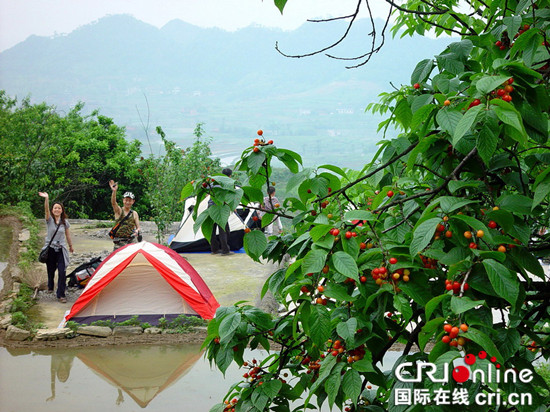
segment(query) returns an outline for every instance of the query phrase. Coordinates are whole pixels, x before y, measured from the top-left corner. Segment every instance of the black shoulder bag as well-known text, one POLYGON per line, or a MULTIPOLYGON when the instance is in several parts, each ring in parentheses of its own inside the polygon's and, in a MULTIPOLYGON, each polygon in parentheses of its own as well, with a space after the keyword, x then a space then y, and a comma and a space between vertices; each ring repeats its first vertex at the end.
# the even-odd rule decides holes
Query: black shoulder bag
POLYGON ((109 235, 110 238, 113 239, 116 237, 116 234, 119 228, 124 221, 132 214, 133 210, 130 210, 128 214, 118 223, 110 230, 109 235))
POLYGON ((45 249, 42 249, 40 253, 38 258, 39 262, 43 263, 47 263, 48 259, 48 255, 50 246, 57 233, 60 226, 61 222, 57 225, 57 227, 48 245, 45 249))

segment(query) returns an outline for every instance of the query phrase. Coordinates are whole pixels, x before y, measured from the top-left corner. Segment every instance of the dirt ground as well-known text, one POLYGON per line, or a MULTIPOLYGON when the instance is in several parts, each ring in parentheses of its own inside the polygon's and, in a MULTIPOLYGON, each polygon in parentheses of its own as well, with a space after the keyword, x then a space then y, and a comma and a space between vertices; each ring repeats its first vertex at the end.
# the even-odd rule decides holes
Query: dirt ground
MULTIPOLYGON (((239 253, 228 256, 212 255, 206 253, 184 255, 205 281, 218 301, 223 306, 229 306, 238 301, 245 300, 269 310, 274 310, 274 302, 267 300, 259 301, 260 292, 265 280, 275 269, 272 265, 263 265, 253 261, 245 254, 239 253)), ((144 344, 202 343, 207 333, 203 330, 188 334, 142 335, 132 337, 121 337, 97 338, 84 336, 54 341, 44 341, 16 342, 5 340, 6 330, 0 330, 0 346, 36 348, 57 347, 96 346, 144 344)), ((98 256, 105 258, 112 250, 112 243, 107 235, 109 228, 98 228, 96 221, 71 221, 71 232, 75 252, 71 256, 71 262, 67 270, 67 274, 80 264, 98 256)), ((56 328, 61 322, 65 313, 81 294, 82 290, 75 288, 66 288, 67 304, 59 303, 53 294, 41 289, 37 295, 37 303, 29 312, 33 320, 43 323, 47 328, 56 328)), ((22 226, 16 218, 0 218, 0 224, 8 224, 14 229, 13 240, 9 261, 10 265, 16 265, 19 246, 18 236, 22 226)), ((47 279, 45 265, 37 262, 31 271, 24 276, 26 282, 44 289, 47 279)), ((141 222, 144 240, 156 242, 154 222, 141 222)), ((11 276, 6 269, 3 274, 5 290, 11 290, 12 286, 11 276)))

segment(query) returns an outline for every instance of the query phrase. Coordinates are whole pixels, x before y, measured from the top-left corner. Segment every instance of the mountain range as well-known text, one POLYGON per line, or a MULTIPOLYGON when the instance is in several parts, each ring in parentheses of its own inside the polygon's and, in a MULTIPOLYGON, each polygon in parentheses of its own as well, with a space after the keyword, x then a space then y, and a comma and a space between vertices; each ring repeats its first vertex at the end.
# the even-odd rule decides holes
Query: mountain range
MULTIPOLYGON (((0 88, 19 99, 29 95, 34 103, 44 101, 64 111, 82 100, 88 113, 96 109, 127 129, 128 137, 145 142, 149 135, 155 151, 160 150, 154 127, 161 126, 169 139, 184 147, 192 143, 195 124, 203 122, 206 134, 213 137, 212 146, 214 153, 229 162, 253 141, 257 129, 263 129, 266 137, 281 146, 301 152, 307 165, 330 163, 359 168, 376 150, 375 143, 383 137, 375 132, 380 119, 363 111, 368 103, 377 101, 377 94, 410 82, 410 76, 417 62, 441 52, 451 40, 420 37, 393 39, 387 33, 384 47, 362 68, 346 70, 347 61, 330 59, 323 54, 305 58, 287 58, 275 50, 275 43, 286 54, 310 53, 332 43, 342 36, 346 28, 345 22, 307 23, 292 32, 253 26, 232 32, 214 28, 201 28, 175 19, 159 29, 127 15, 112 15, 81 27, 66 35, 47 37, 32 36, 0 54, 0 88)), ((331 54, 351 58, 368 51, 372 40, 369 21, 358 20, 347 38, 331 54)))

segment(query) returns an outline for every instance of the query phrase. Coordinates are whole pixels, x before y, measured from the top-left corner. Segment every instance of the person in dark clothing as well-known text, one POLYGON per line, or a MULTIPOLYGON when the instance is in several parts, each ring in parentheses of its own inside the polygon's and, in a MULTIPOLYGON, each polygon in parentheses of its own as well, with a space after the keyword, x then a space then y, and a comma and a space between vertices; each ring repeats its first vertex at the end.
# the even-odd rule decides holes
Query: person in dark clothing
MULTIPOLYGON (((230 231, 229 224, 226 224, 225 228, 220 227, 218 224, 214 223, 212 231, 211 242, 211 253, 214 254, 229 255, 234 253, 230 251, 229 240, 230 231), (216 231, 220 232, 216 235, 216 231)), ((222 173, 228 177, 232 177, 232 170, 228 168, 222 169, 222 173)), ((214 201, 210 198, 208 201, 208 207, 214 206, 214 201)), ((216 184, 212 187, 221 187, 216 184)))

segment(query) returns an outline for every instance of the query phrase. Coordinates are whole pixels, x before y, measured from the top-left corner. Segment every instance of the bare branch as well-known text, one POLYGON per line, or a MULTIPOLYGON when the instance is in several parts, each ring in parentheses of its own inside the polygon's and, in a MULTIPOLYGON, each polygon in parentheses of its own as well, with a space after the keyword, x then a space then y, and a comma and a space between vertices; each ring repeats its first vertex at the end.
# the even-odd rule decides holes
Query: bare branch
POLYGON ((353 24, 359 13, 360 8, 362 0, 358 0, 358 1, 355 13, 349 16, 348 15, 348 19, 351 16, 351 20, 345 32, 342 37, 331 45, 324 48, 311 53, 304 54, 298 55, 289 55, 284 53, 280 50, 277 41, 275 48, 280 54, 286 57, 293 58, 300 58, 313 56, 321 53, 333 48, 342 42, 347 36, 353 24))

